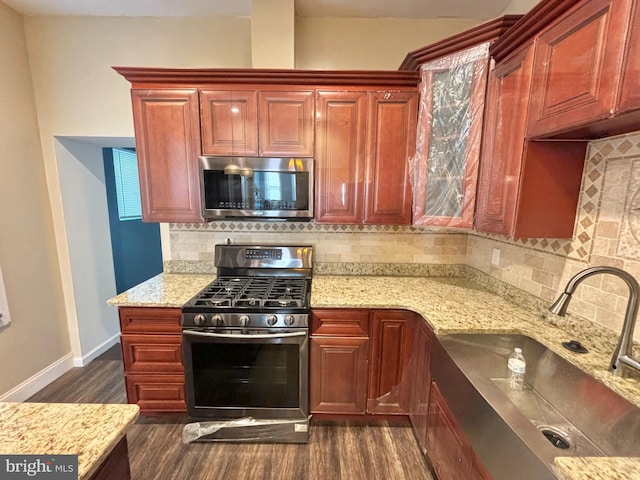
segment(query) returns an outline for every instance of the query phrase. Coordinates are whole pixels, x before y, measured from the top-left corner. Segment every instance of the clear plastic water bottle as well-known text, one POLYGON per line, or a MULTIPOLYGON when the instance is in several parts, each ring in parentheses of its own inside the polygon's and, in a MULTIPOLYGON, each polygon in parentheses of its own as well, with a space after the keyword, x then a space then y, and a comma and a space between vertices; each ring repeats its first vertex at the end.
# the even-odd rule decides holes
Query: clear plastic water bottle
POLYGON ((524 389, 524 380, 526 368, 526 361, 521 348, 515 348, 513 353, 509 356, 508 363, 507 381, 510 389, 519 391, 524 389))

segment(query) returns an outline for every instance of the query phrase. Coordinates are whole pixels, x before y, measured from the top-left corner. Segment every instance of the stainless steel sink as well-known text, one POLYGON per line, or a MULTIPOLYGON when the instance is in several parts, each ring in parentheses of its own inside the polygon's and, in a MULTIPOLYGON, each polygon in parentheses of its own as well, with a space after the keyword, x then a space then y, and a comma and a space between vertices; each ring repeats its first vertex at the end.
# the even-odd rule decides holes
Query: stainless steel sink
POLYGON ((553 459, 557 456, 640 456, 640 409, 535 340, 521 335, 477 334, 458 334, 439 337, 440 345, 433 352, 433 375, 462 425, 495 478, 508 478, 516 472, 520 478, 553 478, 553 459), (527 363, 525 391, 510 391, 506 384, 506 360, 515 347, 522 347, 527 363), (528 470, 510 471, 507 462, 519 461, 513 458, 504 458, 505 449, 522 458, 529 465, 528 470), (487 447, 486 442, 490 437, 492 446, 487 447))

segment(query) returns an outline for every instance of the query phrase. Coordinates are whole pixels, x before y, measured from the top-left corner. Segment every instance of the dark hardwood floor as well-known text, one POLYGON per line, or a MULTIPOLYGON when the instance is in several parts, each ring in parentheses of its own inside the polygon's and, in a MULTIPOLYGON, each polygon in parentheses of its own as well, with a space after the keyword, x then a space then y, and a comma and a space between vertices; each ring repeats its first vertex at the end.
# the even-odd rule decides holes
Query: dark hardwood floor
MULTIPOLYGON (((185 446, 182 442, 182 429, 187 420, 185 415, 141 416, 127 433, 132 480, 307 480, 383 480, 433 480, 426 463, 420 452, 410 427, 403 425, 392 425, 386 422, 375 425, 363 425, 348 421, 334 422, 312 422, 309 443, 304 445, 276 444, 192 443, 185 446)), ((126 403, 120 347, 117 345, 84 367, 73 369, 29 399, 32 402, 126 403)))

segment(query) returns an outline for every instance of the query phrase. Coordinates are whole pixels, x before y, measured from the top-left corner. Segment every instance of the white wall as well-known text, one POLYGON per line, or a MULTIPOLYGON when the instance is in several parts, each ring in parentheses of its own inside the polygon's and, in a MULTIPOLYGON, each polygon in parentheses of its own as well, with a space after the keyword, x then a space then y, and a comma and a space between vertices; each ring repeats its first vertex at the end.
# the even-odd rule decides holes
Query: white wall
POLYGON ((74 364, 80 367, 118 341, 119 329, 117 310, 107 305, 104 300, 116 295, 114 268, 112 263, 110 232, 102 150, 98 145, 65 138, 55 140, 55 146, 63 205, 66 239, 72 279, 73 308, 69 308, 68 324, 75 357, 74 364))

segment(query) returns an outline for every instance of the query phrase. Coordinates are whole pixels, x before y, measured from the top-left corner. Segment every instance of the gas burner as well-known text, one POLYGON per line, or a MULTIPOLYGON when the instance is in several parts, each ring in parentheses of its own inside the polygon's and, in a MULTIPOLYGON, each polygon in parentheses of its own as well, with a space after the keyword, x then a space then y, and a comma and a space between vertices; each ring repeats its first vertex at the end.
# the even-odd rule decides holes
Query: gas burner
POLYGON ((205 300, 205 303, 212 306, 231 306, 231 299, 229 298, 213 298, 211 299, 205 300))
POLYGON ((264 299, 255 297, 248 298, 241 298, 233 300, 233 305, 237 307, 256 307, 263 306, 264 302, 264 299))

